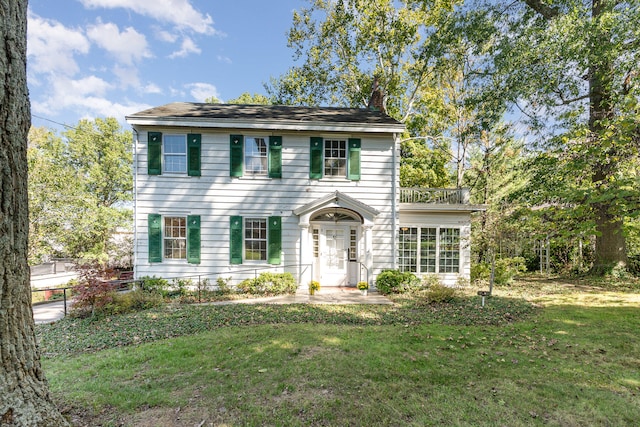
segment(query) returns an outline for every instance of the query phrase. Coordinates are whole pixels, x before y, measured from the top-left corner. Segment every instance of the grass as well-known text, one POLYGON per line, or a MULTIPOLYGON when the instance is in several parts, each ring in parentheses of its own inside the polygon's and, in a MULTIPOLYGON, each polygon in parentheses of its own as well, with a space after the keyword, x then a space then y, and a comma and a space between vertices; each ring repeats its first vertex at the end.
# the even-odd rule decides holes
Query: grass
POLYGON ((46 372, 53 395, 68 416, 80 425, 231 425, 508 425, 512 426, 545 425, 575 426, 606 425, 635 425, 640 417, 640 385, 639 294, 637 283, 623 289, 559 281, 530 280, 497 290, 482 309, 477 296, 460 297, 455 303, 436 306, 424 305, 417 298, 397 297, 393 306, 240 305, 187 307, 181 306, 95 321, 71 320, 38 327, 46 372))

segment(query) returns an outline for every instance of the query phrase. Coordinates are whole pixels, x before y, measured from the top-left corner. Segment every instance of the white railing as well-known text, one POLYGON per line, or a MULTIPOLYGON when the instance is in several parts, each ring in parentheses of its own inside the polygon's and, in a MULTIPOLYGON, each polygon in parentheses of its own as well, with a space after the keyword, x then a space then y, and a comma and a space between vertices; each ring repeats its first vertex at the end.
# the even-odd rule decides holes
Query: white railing
POLYGON ((443 188, 400 188, 400 203, 427 204, 469 204, 470 200, 470 193, 468 188, 445 189, 443 188))

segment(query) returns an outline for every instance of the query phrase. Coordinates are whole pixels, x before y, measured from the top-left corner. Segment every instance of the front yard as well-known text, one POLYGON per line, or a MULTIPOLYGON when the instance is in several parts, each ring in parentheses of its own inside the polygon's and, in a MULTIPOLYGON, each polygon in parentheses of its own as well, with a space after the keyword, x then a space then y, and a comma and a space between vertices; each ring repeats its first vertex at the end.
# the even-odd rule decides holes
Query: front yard
POLYGON ((99 321, 68 319, 52 325, 38 326, 44 366, 53 393, 62 410, 78 425, 185 425, 511 425, 634 425, 640 417, 640 312, 640 287, 637 282, 618 284, 537 280, 531 279, 498 290, 483 309, 473 288, 449 304, 431 306, 414 297, 395 296, 393 306, 236 305, 214 306, 171 305, 143 312, 106 318, 99 321))

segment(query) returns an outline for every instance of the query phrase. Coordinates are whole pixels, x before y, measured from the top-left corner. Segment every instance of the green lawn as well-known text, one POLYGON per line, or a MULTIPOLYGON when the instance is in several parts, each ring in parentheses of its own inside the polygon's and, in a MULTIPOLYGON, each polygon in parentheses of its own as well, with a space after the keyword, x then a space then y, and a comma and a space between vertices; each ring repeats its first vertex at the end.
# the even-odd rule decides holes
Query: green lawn
POLYGON ((453 304, 433 308, 411 298, 396 298, 394 306, 252 306, 246 305, 193 307, 169 306, 164 309, 95 321, 69 319, 53 325, 38 326, 44 366, 55 399, 66 414, 80 425, 170 426, 221 425, 345 426, 350 425, 481 425, 636 426, 640 417, 640 296, 637 283, 625 289, 548 281, 527 281, 498 290, 483 309, 473 291, 453 304))

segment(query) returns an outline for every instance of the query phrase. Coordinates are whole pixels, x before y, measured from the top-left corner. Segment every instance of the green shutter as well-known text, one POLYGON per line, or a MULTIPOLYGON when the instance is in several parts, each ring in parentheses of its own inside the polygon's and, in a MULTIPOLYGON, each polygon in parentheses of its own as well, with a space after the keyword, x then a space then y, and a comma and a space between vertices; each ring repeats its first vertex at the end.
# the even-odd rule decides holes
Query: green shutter
POLYGON ((150 263, 155 262, 162 262, 162 219, 160 214, 148 214, 148 260, 150 263))
POLYGON ((319 137, 311 137, 310 142, 310 179, 322 179, 323 163, 323 138, 319 137))
POLYGON ((230 177, 241 177, 243 174, 243 155, 244 157, 243 148, 243 135, 230 135, 230 177))
POLYGON ((160 175, 162 170, 161 162, 162 154, 162 132, 148 132, 148 151, 147 155, 148 171, 148 175, 160 175))
POLYGON ((272 216, 268 218, 269 223, 268 226, 268 252, 267 256, 269 264, 275 265, 279 265, 281 262, 282 234, 281 227, 281 216, 272 216))
POLYGON ((271 178, 282 178, 282 136, 271 136, 269 139, 268 164, 268 176, 271 178))
POLYGON ((189 176, 201 176, 201 134, 187 134, 187 159, 188 165, 187 167, 189 176))
POLYGON ((191 264, 199 264, 200 262, 201 242, 200 215, 194 215, 192 216, 187 216, 187 262, 191 264))
POLYGON ((350 138, 348 141, 348 171, 347 178, 351 180, 360 180, 361 176, 361 139, 356 139, 350 138))
POLYGON ((242 264, 243 231, 242 216, 230 216, 230 264, 242 264))

